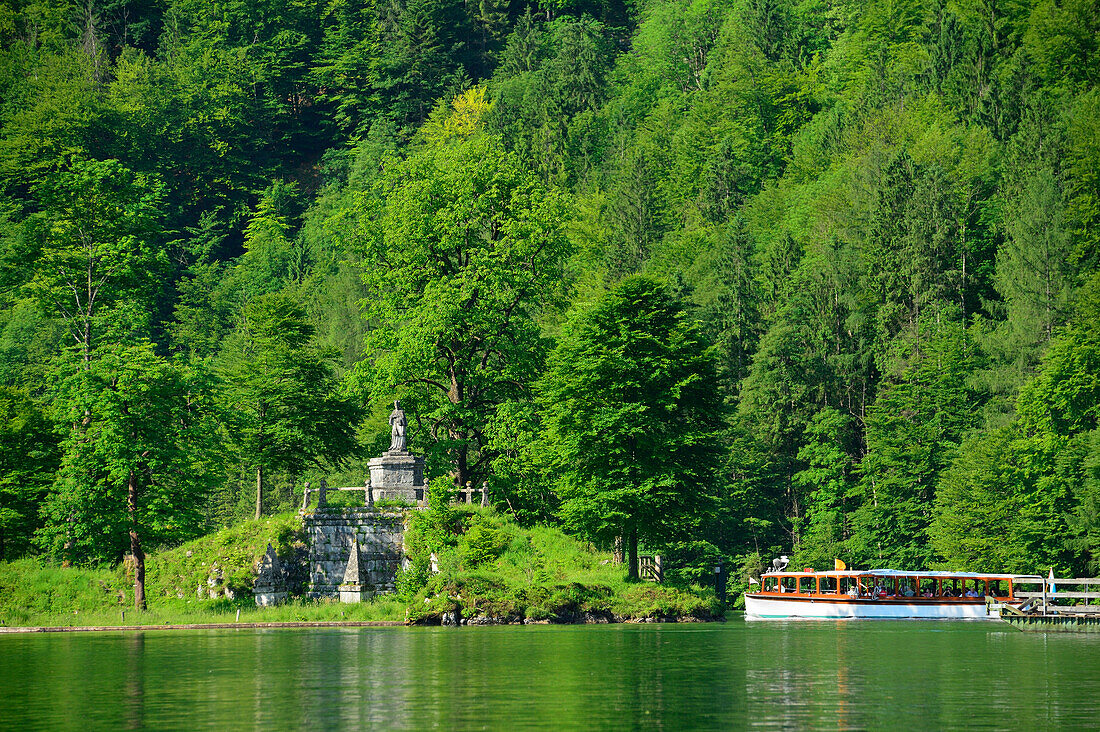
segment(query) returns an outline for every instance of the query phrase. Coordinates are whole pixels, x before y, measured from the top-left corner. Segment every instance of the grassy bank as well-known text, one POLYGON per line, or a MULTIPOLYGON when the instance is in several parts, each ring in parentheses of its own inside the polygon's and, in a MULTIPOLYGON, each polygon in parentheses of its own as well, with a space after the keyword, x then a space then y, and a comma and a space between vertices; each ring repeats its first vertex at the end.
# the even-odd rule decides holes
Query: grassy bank
POLYGON ((309 622, 405 620, 405 604, 394 596, 352 605, 332 601, 312 602, 297 600, 275 607, 256 607, 252 594, 256 563, 271 543, 300 587, 305 578, 293 569, 306 548, 300 537, 301 519, 291 513, 233 526, 168 550, 148 554, 146 588, 148 609, 142 613, 133 609, 133 575, 125 563, 113 568, 61 568, 37 559, 24 559, 0 565, 0 625, 54 627, 226 623, 239 622, 309 622))
POLYGON ((710 590, 697 587, 679 587, 627 581, 623 566, 613 563, 611 555, 597 551, 558 530, 547 527, 522 528, 503 515, 479 508, 443 505, 414 515, 406 542, 412 553, 412 567, 399 578, 399 589, 409 604, 409 622, 424 623, 455 622, 613 622, 646 619, 712 619, 721 615, 722 608, 710 590), (432 555, 438 572, 432 572, 432 555))
POLYGON ((62 568, 31 558, 0 565, 0 626, 98 626, 227 623, 240 622, 404 621, 428 624, 447 622, 591 622, 655 619, 711 619, 722 611, 711 590, 626 581, 624 568, 603 554, 551 527, 522 528, 503 515, 473 507, 444 505, 414 513, 407 540, 412 555, 410 568, 398 577, 399 594, 356 604, 298 599, 276 607, 256 608, 251 591, 258 560, 271 543, 290 573, 290 589, 301 591, 305 584, 300 518, 289 514, 241 524, 147 557, 147 611, 133 610, 132 573, 125 564, 112 568, 62 568))

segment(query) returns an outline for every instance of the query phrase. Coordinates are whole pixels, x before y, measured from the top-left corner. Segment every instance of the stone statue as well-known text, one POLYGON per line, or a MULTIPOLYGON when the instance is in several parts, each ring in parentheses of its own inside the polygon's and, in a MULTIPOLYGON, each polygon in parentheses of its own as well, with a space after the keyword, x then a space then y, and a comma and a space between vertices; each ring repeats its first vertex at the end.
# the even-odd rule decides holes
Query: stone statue
POLYGON ((406 438, 407 426, 407 421, 405 413, 401 408, 399 401, 394 401, 394 409, 389 418, 389 423, 391 426, 391 444, 389 450, 391 452, 402 452, 407 451, 407 442, 406 438))

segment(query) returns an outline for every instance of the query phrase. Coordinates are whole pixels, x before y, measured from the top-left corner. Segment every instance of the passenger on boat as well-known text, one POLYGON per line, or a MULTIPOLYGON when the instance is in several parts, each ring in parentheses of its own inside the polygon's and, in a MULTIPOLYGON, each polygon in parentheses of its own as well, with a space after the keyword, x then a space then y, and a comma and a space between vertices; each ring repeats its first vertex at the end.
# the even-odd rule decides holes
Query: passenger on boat
POLYGON ((967 598, 976 598, 981 597, 975 588, 971 588, 966 591, 964 596, 967 598))
POLYGON ((934 597, 933 593, 931 588, 927 588, 922 592, 921 597, 928 599, 930 599, 934 597))
POLYGON ((852 598, 858 598, 859 594, 858 588, 853 584, 848 588, 847 595, 852 598))
POLYGON ((946 587, 943 590, 943 597, 955 597, 955 596, 951 589, 946 587))
POLYGON ((915 593, 911 585, 906 585, 902 593, 905 597, 909 598, 914 597, 915 593))

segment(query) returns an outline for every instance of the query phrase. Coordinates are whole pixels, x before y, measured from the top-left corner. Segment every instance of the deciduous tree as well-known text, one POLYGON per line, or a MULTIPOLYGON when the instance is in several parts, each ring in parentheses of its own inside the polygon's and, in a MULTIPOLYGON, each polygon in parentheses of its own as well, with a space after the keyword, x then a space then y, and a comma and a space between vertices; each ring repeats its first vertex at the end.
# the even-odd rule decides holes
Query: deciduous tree
POLYGON ((389 161, 386 175, 363 205, 365 280, 370 290, 367 313, 377 326, 368 337, 368 360, 360 365, 360 374, 376 403, 392 400, 394 389, 404 389, 413 412, 427 429, 429 440, 450 464, 456 483, 481 482, 494 454, 487 446, 485 430, 499 404, 527 400, 548 346, 534 317, 561 294, 563 258, 571 251, 562 226, 569 216, 568 199, 560 190, 547 186, 500 147, 499 141, 477 130, 480 96, 468 95, 460 99, 442 125, 426 131, 436 139, 403 161, 389 161))

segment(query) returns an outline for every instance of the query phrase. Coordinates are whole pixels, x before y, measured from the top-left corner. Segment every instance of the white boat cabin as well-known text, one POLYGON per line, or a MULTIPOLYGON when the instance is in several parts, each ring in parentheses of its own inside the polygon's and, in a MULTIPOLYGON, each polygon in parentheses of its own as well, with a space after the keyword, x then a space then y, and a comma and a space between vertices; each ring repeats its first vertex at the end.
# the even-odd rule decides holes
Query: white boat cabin
POLYGON ((929 571, 910 572, 887 569, 819 571, 808 569, 801 571, 774 571, 761 574, 758 588, 745 593, 746 616, 750 618, 982 618, 990 616, 988 598, 1004 604, 1015 604, 1016 583, 1037 581, 1037 577, 1007 574, 929 571))

